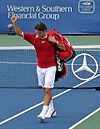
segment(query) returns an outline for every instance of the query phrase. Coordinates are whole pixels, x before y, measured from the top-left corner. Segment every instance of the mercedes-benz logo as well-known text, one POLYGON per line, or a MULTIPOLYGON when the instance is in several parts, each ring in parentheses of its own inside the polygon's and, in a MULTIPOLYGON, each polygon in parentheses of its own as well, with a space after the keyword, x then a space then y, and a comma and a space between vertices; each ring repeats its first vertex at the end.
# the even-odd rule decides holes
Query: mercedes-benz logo
POLYGON ((73 74, 79 79, 81 80, 85 80, 93 78, 97 73, 98 71, 98 64, 95 58, 91 55, 86 53, 82 53, 82 54, 77 55, 73 60, 71 65, 73 74), (84 72, 86 72, 86 76, 85 77, 84 72), (92 61, 92 65, 91 63, 92 61))

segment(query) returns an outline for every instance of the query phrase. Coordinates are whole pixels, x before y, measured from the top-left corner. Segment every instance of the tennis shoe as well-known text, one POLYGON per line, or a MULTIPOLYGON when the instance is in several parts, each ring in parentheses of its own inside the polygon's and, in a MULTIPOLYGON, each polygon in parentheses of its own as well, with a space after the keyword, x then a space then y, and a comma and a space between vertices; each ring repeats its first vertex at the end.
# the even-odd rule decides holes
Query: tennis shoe
POLYGON ((49 109, 45 116, 45 118, 57 117, 56 116, 56 110, 54 109, 49 109))
POLYGON ((41 121, 39 122, 44 122, 45 118, 46 117, 42 114, 40 114, 36 117, 41 121))

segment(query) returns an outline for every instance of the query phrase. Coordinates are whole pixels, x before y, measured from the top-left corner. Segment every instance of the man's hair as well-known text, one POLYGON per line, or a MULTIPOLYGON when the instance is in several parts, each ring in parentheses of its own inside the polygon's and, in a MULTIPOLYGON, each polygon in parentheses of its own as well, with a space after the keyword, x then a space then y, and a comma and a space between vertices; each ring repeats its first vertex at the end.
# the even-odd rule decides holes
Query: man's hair
POLYGON ((38 23, 37 23, 34 28, 35 30, 42 31, 47 30, 47 29, 46 25, 42 22, 38 23))

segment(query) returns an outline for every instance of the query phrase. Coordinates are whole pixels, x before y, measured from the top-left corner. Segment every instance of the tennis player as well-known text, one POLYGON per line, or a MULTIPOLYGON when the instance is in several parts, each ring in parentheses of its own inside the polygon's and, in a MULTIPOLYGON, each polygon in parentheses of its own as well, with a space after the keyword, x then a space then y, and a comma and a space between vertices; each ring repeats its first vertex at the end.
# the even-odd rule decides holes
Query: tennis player
POLYGON ((41 113, 37 116, 40 121, 42 122, 46 119, 44 118, 49 118, 55 116, 56 116, 56 112, 54 108, 52 97, 52 93, 51 91, 54 86, 55 77, 56 71, 56 65, 55 58, 54 45, 57 44, 58 48, 64 51, 66 51, 65 45, 57 41, 54 36, 50 36, 50 37, 46 34, 47 28, 45 24, 41 22, 36 24, 34 28, 36 32, 36 34, 31 34, 23 32, 22 31, 17 24, 17 22, 16 22, 18 18, 17 16, 12 16, 11 19, 14 25, 15 32, 20 36, 21 36, 35 47, 36 52, 38 61, 37 68, 37 73, 39 85, 43 87, 45 95, 44 98, 44 104, 41 113))

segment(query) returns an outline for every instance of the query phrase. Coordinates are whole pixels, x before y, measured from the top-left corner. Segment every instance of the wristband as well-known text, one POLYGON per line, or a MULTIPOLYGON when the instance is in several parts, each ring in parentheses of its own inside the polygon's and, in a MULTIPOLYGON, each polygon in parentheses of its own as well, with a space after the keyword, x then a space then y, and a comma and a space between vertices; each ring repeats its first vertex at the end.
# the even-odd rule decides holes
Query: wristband
POLYGON ((57 40, 56 44, 58 45, 59 43, 57 40))

